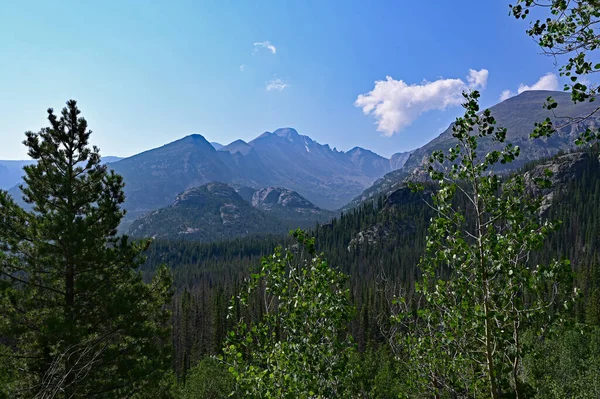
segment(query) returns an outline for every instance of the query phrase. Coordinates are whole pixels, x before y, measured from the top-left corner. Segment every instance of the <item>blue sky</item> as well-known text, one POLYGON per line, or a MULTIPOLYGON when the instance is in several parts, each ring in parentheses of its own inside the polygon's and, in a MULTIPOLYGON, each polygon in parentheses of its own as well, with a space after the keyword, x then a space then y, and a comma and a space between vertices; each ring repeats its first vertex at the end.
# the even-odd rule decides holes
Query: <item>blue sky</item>
POLYGON ((482 106, 492 106, 506 89, 516 93, 520 85, 545 88, 559 87, 556 78, 545 74, 557 72, 553 64, 524 33, 527 24, 508 17, 508 0, 336 1, 101 1, 0 1, 0 159, 26 159, 26 149, 21 143, 24 131, 44 127, 47 107, 61 108, 70 97, 77 100, 93 131, 92 140, 106 155, 129 156, 196 132, 224 145, 238 138, 249 140, 264 132, 288 125, 318 141, 345 151, 359 145, 386 156, 418 147, 432 139, 462 112, 455 97, 467 86, 482 89, 482 106))

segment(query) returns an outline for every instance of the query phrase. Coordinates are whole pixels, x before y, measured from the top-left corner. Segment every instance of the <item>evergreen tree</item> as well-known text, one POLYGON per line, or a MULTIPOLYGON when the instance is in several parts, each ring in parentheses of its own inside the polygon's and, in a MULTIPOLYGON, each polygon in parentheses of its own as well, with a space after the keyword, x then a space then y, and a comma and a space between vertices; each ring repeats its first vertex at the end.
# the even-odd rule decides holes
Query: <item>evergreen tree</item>
POLYGON ((48 109, 49 126, 37 133, 27 132, 25 143, 35 164, 25 167, 24 199, 32 208, 24 211, 5 192, 0 193, 0 369, 16 370, 0 388, 0 392, 9 397, 104 398, 143 397, 160 394, 162 381, 170 367, 170 338, 169 313, 165 305, 169 303, 171 280, 165 268, 159 268, 151 284, 145 284, 137 268, 143 262, 142 253, 149 242, 132 243, 126 236, 117 236, 117 228, 125 213, 121 207, 124 199, 122 178, 102 165, 98 148, 89 146, 90 131, 75 102, 70 100, 60 116, 48 109))

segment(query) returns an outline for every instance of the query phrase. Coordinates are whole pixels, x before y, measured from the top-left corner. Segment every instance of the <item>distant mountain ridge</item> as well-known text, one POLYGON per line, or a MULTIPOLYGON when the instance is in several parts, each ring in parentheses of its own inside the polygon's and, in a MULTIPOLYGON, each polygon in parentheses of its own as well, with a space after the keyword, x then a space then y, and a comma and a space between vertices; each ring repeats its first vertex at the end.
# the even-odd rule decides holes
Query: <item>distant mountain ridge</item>
POLYGON ((0 189, 8 190, 18 184, 22 181, 23 171, 23 167, 32 163, 32 161, 25 160, 5 161, 0 160, 0 189))
MULTIPOLYGON (((24 166, 32 164, 33 160, 0 160, 0 189, 9 190, 22 182, 23 170, 24 166)), ((115 162, 124 158, 112 156, 102 156, 102 163, 108 163, 115 162)))

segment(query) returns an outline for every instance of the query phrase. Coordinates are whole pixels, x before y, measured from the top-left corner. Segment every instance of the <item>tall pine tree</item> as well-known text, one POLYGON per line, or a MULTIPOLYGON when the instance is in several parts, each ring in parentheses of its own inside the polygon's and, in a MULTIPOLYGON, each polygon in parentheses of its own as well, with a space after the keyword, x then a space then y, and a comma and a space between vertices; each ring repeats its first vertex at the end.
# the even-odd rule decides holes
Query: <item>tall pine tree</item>
POLYGON ((21 209, 5 192, 0 191, 0 368, 0 394, 8 397, 101 398, 143 397, 157 393, 170 366, 169 312, 166 306, 170 299, 171 280, 165 268, 160 268, 151 284, 145 284, 137 269, 143 260, 141 255, 148 243, 133 243, 125 236, 117 236, 117 228, 125 212, 121 207, 124 199, 122 178, 102 165, 98 148, 89 146, 90 131, 75 102, 70 100, 60 116, 48 109, 49 126, 37 133, 27 132, 25 143, 35 164, 25 167, 25 184, 21 188, 30 210, 21 209))

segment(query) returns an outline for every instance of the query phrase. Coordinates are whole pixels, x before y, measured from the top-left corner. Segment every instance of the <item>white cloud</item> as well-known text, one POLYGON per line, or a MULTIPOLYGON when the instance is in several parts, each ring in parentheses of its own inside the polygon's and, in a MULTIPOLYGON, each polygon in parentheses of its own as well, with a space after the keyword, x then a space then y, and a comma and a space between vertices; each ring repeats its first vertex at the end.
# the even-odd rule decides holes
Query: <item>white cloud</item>
POLYGON ((246 65, 245 64, 241 64, 239 68, 241 72, 244 72, 246 68, 246 65))
POLYGON ((277 50, 275 46, 268 41, 264 41, 262 42, 258 42, 254 43, 254 47, 253 54, 257 54, 255 53, 261 48, 265 48, 269 50, 272 54, 276 54, 277 50))
POLYGON ((478 88, 476 87, 485 88, 486 86, 489 73, 488 69, 482 69, 478 71, 471 69, 469 69, 469 73, 467 77, 467 80, 470 88, 478 88))
MULTIPOLYGON (((517 90, 517 94, 521 94, 525 91, 536 90, 549 90, 553 91, 558 90, 559 86, 558 78, 556 74, 552 73, 548 73, 541 77, 537 82, 530 86, 521 83, 517 90)), ((505 90, 501 93, 500 100, 503 101, 515 95, 515 93, 509 90, 505 90)))
POLYGON ((514 96, 514 93, 509 90, 504 90, 501 94, 499 99, 501 102, 506 100, 511 97, 514 96))
POLYGON ((450 106, 460 105, 464 100, 462 93, 469 90, 485 87, 489 73, 485 68, 479 71, 470 70, 466 82, 460 79, 441 79, 431 82, 425 81, 421 84, 415 84, 409 85, 401 80, 395 80, 387 75, 386 80, 376 81, 374 89, 368 93, 359 95, 355 102, 355 106, 362 108, 365 115, 371 115, 376 119, 377 129, 386 136, 391 136, 414 122, 422 113, 432 110, 442 110, 450 106))
POLYGON ((530 86, 525 85, 521 83, 519 86, 517 91, 519 94, 525 91, 536 90, 551 90, 553 91, 558 89, 559 85, 558 78, 555 74, 551 73, 547 73, 547 74, 541 77, 537 82, 530 86))
POLYGON ((266 82, 267 83, 266 90, 269 91, 275 90, 282 91, 287 87, 288 87, 288 84, 283 82, 280 78, 275 78, 270 81, 266 82))

